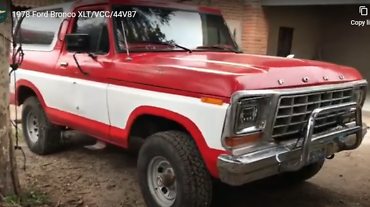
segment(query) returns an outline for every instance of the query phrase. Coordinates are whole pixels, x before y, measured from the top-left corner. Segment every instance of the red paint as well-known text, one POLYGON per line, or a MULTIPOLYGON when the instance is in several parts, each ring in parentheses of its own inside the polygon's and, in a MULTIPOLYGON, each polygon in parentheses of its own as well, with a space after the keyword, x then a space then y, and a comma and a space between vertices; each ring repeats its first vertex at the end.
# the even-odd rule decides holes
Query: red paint
MULTIPOLYGON (((225 102, 229 102, 229 97, 237 90, 244 90, 282 88, 338 83, 362 79, 360 73, 353 68, 315 61, 246 54, 239 54, 220 52, 194 52, 190 54, 183 51, 173 52, 139 52, 131 53, 132 61, 127 63, 125 59, 127 55, 123 53, 116 53, 115 48, 112 21, 108 21, 108 29, 110 33, 110 46, 111 50, 109 54, 97 57, 97 60, 93 60, 84 53, 77 56, 81 66, 91 76, 85 76, 79 72, 72 58, 72 54, 64 50, 62 41, 57 41, 56 48, 53 52, 46 52, 26 51, 26 57, 21 68, 31 68, 36 71, 118 85, 199 98, 206 95, 217 98, 223 98, 225 102), (67 62, 69 65, 67 70, 59 66, 58 62, 67 62), (309 83, 302 83, 303 77, 309 77, 309 83), (179 69, 177 66, 194 68, 194 70, 179 69), (219 74, 219 72, 225 72, 236 73, 233 75, 219 74), (277 84, 279 79, 284 79, 284 85, 277 84), (339 79, 339 75, 345 75, 345 81, 339 79), (200 71, 205 69, 214 71, 214 73, 200 71), (327 76, 330 81, 324 81, 322 76, 327 76), (45 59, 50 60, 45 63, 45 59), (192 58, 197 60, 188 60, 192 58), (182 58, 186 60, 178 60, 182 58)), ((181 4, 157 1, 105 0, 83 0, 76 3, 79 8, 72 11, 77 13, 84 10, 110 10, 110 4, 129 4, 161 6, 180 8, 181 4)), ((70 33, 72 29, 71 24, 67 25, 65 21, 59 35, 63 37, 66 33, 70 33)), ((202 10, 201 7, 187 5, 188 9, 197 11, 202 10)), ((68 20, 72 22, 76 19, 72 18, 68 20)))
POLYGON ((67 126, 75 130, 77 130, 85 133, 89 135, 105 141, 114 144, 121 146, 123 145, 112 141, 109 137, 109 134, 110 126, 105 124, 76 115, 55 109, 47 107, 46 106, 45 111, 48 115, 50 121, 56 124, 64 126, 67 126))
POLYGON ((65 125, 71 128, 85 133, 91 136, 95 137, 112 144, 127 148, 128 144, 127 143, 130 130, 136 118, 142 115, 149 115, 160 116, 177 122, 186 128, 194 139, 211 175, 217 178, 219 176, 217 168, 217 159, 219 155, 226 154, 226 152, 209 148, 202 134, 197 126, 190 120, 183 115, 159 108, 147 106, 143 106, 134 110, 131 114, 129 118, 125 129, 114 127, 92 120, 79 116, 48 107, 44 108, 49 118, 54 124, 65 125))
MULTIPOLYGON (((360 73, 353 68, 315 61, 243 54, 237 54, 226 52, 206 52, 196 51, 191 54, 184 51, 170 52, 131 52, 132 62, 125 62, 127 55, 123 53, 117 53, 115 49, 112 21, 108 21, 108 28, 110 35, 110 54, 98 56, 95 61, 85 54, 76 55, 83 71, 90 73, 88 76, 81 74, 77 68, 71 53, 65 51, 63 37, 72 31, 72 23, 76 19, 72 18, 63 22, 59 35, 62 40, 58 40, 53 50, 49 52, 25 51, 25 58, 21 68, 50 74, 81 79, 178 95, 198 98, 205 96, 222 99, 226 102, 230 102, 230 97, 236 90, 244 90, 281 88, 338 83, 346 81, 352 81, 362 79, 360 73), (68 62, 68 67, 60 67, 59 62, 68 62), (302 83, 303 77, 309 77, 309 83, 302 83), (278 82, 279 78, 284 80, 284 85, 280 86, 278 82), (339 79, 340 74, 345 76, 345 81, 339 79), (330 81, 324 81, 322 76, 327 76, 330 81), (233 73, 225 75, 224 72, 233 73)), ((173 120, 183 125, 192 135, 209 170, 213 176, 218 177, 217 164, 217 157, 226 151, 213 150, 208 147, 201 132, 195 124, 185 116, 166 110, 147 106, 137 108, 130 116, 125 129, 120 129, 55 109, 46 106, 41 93, 32 83, 26 80, 20 80, 16 82, 17 93, 21 86, 29 87, 35 92, 50 119, 53 123, 67 126, 116 145, 126 148, 131 125, 138 116, 145 114, 160 116, 173 120)), ((70 12, 77 12, 83 10, 110 10, 111 4, 128 4, 165 7, 208 12, 220 14, 220 11, 207 8, 166 2, 130 0, 81 0, 75 3, 74 8, 70 12)), ((11 94, 11 102, 19 104, 18 98, 11 94)))
MULTIPOLYGON (((208 147, 207 143, 206 143, 202 134, 198 127, 190 120, 186 117, 180 114, 160 108, 148 106, 142 106, 135 109, 131 114, 128 120, 126 129, 130 129, 135 119, 140 116, 146 114, 163 117, 171 120, 175 121, 185 127, 194 139, 203 158, 209 170, 213 176, 218 177, 217 160, 218 156, 222 154, 226 154, 226 151, 215 150, 208 147)), ((128 133, 130 131, 125 131, 128 133)))
POLYGON ((20 92, 22 91, 21 87, 26 87, 32 89, 35 93, 42 106, 45 108, 46 106, 46 104, 44 100, 42 95, 39 90, 34 84, 29 81, 24 79, 21 79, 16 82, 16 88, 17 96, 15 100, 15 103, 17 103, 17 105, 23 104, 18 102, 20 94, 21 96, 20 92))
POLYGON ((14 93, 10 93, 10 104, 12 105, 16 105, 15 93, 14 95, 14 93))

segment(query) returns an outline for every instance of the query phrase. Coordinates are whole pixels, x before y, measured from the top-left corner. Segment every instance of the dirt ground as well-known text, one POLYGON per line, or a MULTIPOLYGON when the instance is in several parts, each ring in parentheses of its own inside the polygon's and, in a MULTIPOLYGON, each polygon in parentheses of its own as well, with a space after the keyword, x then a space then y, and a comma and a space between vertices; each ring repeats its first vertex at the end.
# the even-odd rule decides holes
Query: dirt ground
MULTIPOLYGON (((37 156, 29 152, 27 148, 23 147, 26 153, 27 160, 26 165, 26 171, 20 170, 21 187, 26 188, 38 189, 45 193, 55 207, 71 207, 75 206, 88 207, 138 207, 145 206, 139 190, 136 168, 136 158, 128 155, 123 150, 112 148, 100 151, 92 151, 84 148, 77 144, 60 153, 48 156, 37 156)), ((339 154, 332 160, 327 161, 322 171, 315 177, 300 186, 284 186, 271 179, 236 188, 226 187, 219 188, 213 206, 232 207, 353 207, 370 207, 370 135, 368 135, 360 148, 352 152, 343 152, 339 154)), ((18 151, 17 158, 20 169, 23 163, 23 155, 18 151)), ((79 137, 79 140, 87 138, 83 135, 75 133, 74 137, 79 137)), ((370 118, 365 117, 365 122, 370 123, 370 118)))

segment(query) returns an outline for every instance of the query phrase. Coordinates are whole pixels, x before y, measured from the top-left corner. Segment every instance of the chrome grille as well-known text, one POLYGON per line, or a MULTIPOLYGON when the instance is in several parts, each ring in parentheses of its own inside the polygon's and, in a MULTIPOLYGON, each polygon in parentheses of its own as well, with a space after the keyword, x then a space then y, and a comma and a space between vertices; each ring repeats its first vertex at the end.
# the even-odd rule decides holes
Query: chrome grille
MULTIPOLYGON (((272 132, 272 138, 282 140, 297 138, 302 137, 310 115, 312 111, 318 108, 323 107, 336 105, 351 102, 353 94, 352 88, 347 88, 336 90, 292 95, 280 97, 272 132)), ((320 133, 337 126, 339 122, 343 122, 342 118, 346 111, 338 111, 333 113, 320 115, 316 120, 315 125, 314 134, 320 133)))

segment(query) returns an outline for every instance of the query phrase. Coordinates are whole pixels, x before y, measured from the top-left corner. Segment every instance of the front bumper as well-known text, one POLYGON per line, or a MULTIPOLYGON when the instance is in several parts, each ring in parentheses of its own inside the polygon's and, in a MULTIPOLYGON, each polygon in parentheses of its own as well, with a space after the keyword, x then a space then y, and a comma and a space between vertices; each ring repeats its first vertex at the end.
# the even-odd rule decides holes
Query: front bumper
POLYGON ((275 145, 256 151, 238 156, 228 155, 220 155, 217 164, 221 181, 230 185, 238 186, 257 180, 275 175, 280 173, 296 171, 309 164, 341 151, 355 149, 359 147, 368 129, 367 125, 362 123, 361 107, 354 103, 349 103, 317 109, 313 111, 309 119, 304 138, 297 142, 297 140, 292 140, 275 144, 275 145), (351 111, 355 111, 356 117, 356 121, 336 128, 323 134, 313 135, 315 121, 319 114, 334 112, 338 110, 347 110, 351 111), (320 149, 322 153, 313 153, 320 152, 320 149))

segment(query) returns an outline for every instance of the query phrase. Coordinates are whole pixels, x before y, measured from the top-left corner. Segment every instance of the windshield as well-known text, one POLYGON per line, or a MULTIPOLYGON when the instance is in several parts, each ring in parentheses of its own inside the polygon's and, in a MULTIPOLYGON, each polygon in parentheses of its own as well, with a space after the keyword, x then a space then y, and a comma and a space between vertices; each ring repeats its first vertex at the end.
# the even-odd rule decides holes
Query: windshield
POLYGON ((218 14, 206 13, 201 13, 197 11, 187 11, 169 8, 134 6, 114 6, 113 10, 123 13, 126 11, 136 11, 135 17, 121 17, 117 14, 114 18, 118 48, 121 51, 126 51, 124 36, 126 36, 128 48, 134 50, 181 50, 179 47, 172 47, 168 44, 155 44, 162 42, 174 44, 193 50, 221 51, 222 47, 238 50, 238 48, 231 36, 228 28, 222 16, 218 14), (125 34, 122 33, 123 29, 124 28, 125 34))

